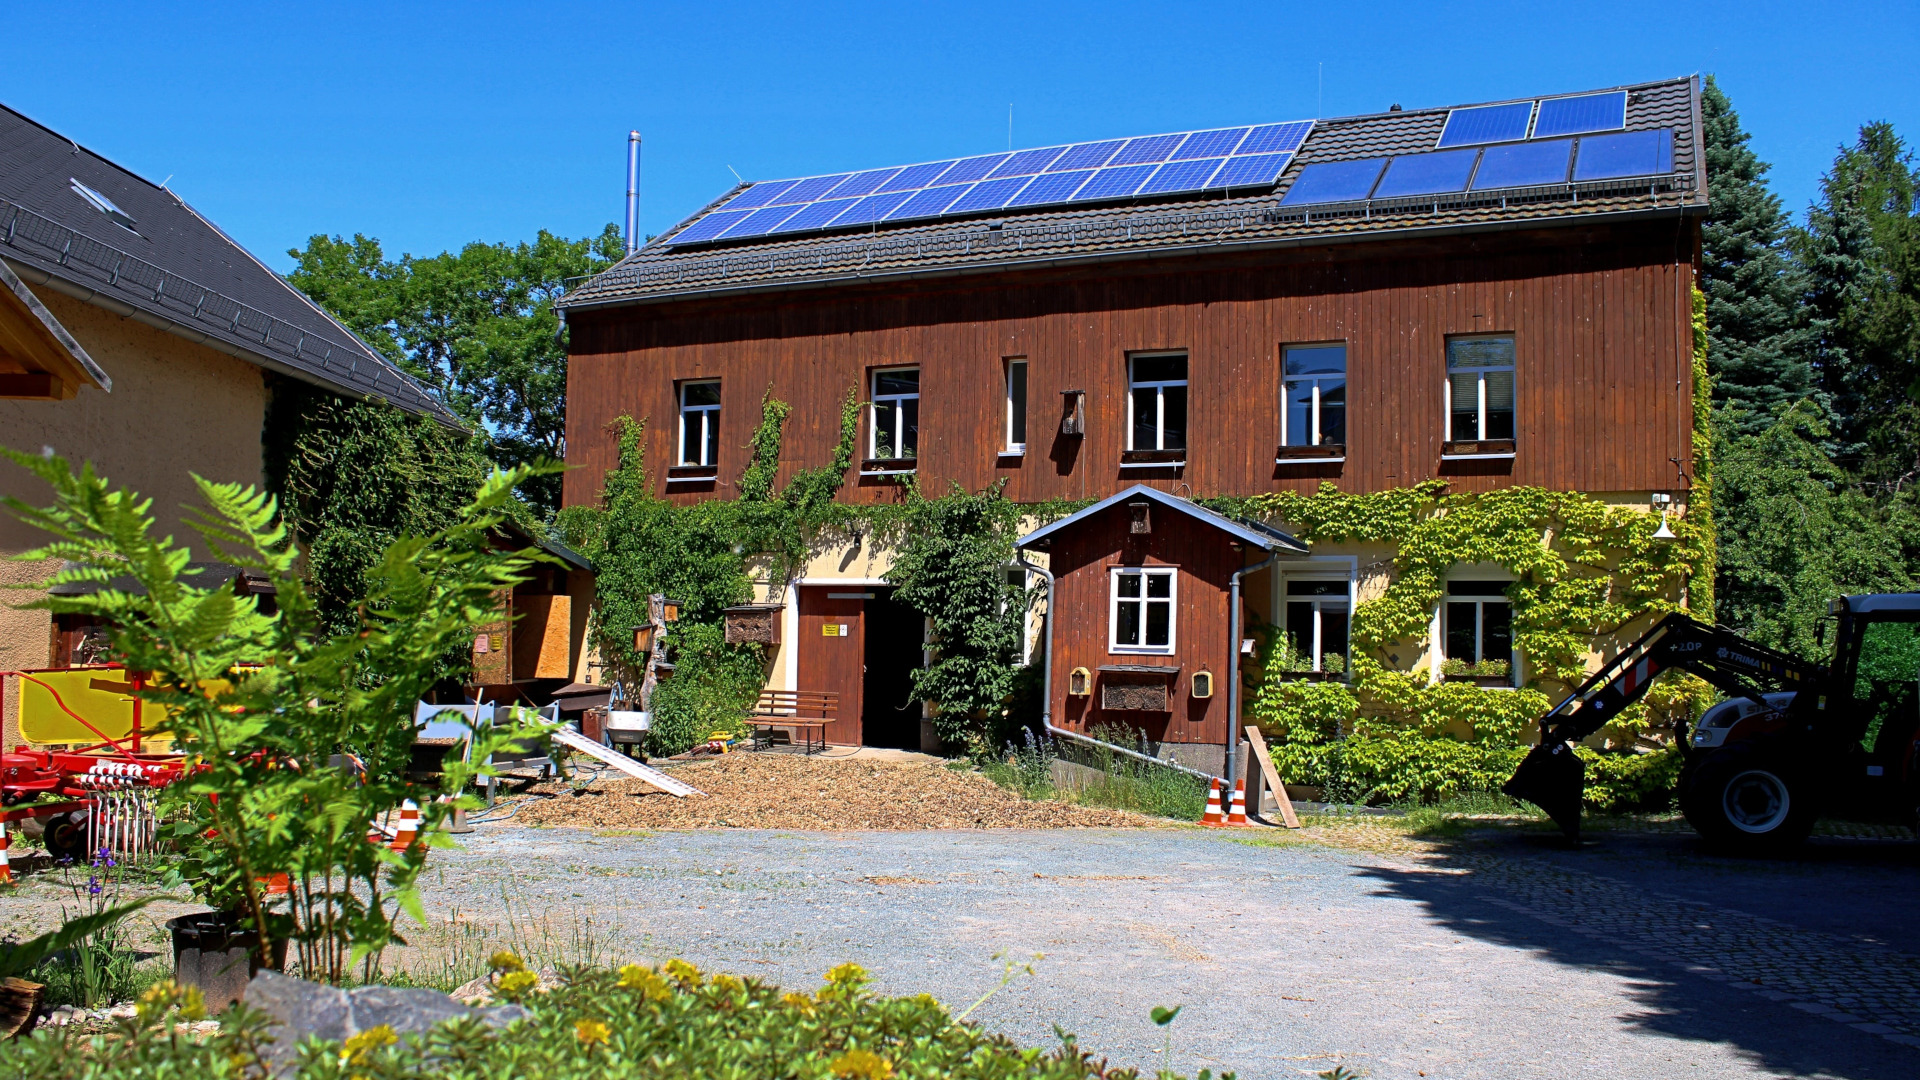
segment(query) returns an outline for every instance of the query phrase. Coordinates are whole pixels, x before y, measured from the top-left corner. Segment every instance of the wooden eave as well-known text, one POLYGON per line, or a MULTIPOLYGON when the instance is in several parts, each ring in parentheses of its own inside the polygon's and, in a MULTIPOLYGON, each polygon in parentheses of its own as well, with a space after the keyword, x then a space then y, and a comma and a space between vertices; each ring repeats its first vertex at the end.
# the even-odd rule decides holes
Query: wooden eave
POLYGON ((111 380, 31 290, 4 262, 0 262, 0 399, 60 401, 73 398, 84 385, 110 392, 111 380))

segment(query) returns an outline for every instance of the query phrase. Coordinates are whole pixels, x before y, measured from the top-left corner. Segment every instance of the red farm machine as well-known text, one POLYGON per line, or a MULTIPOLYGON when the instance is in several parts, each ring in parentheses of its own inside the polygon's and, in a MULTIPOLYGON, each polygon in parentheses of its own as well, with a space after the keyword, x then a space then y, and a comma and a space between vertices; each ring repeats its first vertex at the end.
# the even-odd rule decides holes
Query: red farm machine
POLYGON ((1542 718, 1542 738, 1505 786, 1507 794, 1539 805, 1571 838, 1578 839, 1585 766, 1572 751, 1645 693, 1656 675, 1671 668, 1693 672, 1728 695, 1681 738, 1685 760, 1679 784, 1679 803, 1690 825, 1716 846, 1754 852, 1787 848, 1805 839, 1820 816, 1836 816, 1919 825, 1920 799, 1920 593, 1849 595, 1832 601, 1819 638, 1824 644, 1829 621, 1833 628, 1832 655, 1823 663, 1798 658, 1748 641, 1727 628, 1706 625, 1683 614, 1668 615, 1542 718))

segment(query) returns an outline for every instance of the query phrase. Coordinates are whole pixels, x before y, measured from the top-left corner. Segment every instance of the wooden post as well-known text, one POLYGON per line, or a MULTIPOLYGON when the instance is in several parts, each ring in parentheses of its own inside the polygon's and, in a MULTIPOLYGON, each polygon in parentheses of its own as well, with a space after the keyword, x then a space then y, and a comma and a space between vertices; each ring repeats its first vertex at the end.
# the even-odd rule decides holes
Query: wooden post
POLYGON ((1260 762, 1262 776, 1266 784, 1274 793, 1285 827, 1296 830, 1301 827, 1284 785, 1280 781, 1273 765, 1270 753, 1257 726, 1250 725, 1245 728, 1248 743, 1253 756, 1260 762))

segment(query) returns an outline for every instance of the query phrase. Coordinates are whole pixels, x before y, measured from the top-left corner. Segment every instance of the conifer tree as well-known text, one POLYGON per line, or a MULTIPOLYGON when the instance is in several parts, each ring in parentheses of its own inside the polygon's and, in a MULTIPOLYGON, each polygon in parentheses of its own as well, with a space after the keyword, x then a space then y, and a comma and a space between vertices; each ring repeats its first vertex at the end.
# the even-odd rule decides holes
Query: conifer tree
POLYGON ((1817 395, 1808 354, 1808 336, 1799 304, 1797 274, 1785 242, 1790 221, 1764 179, 1770 168, 1748 146, 1749 138, 1729 100, 1709 75, 1703 91, 1704 135, 1710 206, 1703 232, 1703 290, 1708 297, 1709 362, 1724 415, 1749 434, 1770 426, 1773 407, 1817 395))

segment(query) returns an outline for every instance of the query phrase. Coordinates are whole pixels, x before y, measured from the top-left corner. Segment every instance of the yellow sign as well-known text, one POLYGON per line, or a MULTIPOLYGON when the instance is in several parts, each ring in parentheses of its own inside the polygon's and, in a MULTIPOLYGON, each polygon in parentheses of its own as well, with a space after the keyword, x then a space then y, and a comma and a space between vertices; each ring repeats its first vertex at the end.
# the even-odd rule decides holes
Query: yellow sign
POLYGON ((840 624, 828 623, 822 626, 823 637, 834 637, 841 636, 840 631, 840 624))

